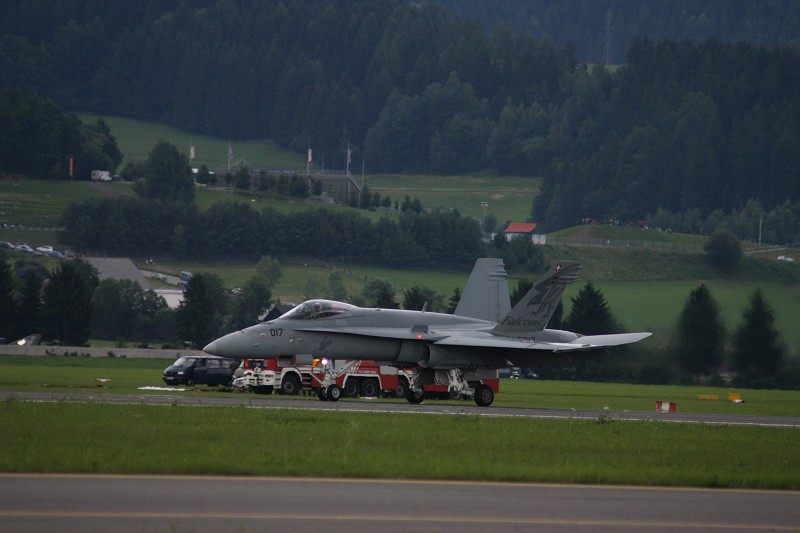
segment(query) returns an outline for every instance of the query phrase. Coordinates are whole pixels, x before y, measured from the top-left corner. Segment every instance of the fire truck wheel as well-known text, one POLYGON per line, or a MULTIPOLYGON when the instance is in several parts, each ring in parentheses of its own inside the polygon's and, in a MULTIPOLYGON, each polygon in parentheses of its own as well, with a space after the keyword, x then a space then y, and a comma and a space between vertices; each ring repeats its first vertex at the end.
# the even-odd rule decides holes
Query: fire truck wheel
POLYGON ((404 378, 400 378, 395 389, 395 397, 400 398, 405 398, 408 394, 409 388, 408 381, 404 378))
POLYGON ((367 379, 362 381, 361 392, 362 397, 376 397, 378 393, 379 386, 377 380, 371 379, 367 379))
POLYGON ((349 378, 345 384, 345 388, 344 392, 346 397, 354 398, 358 397, 359 393, 359 384, 357 379, 353 378, 349 378))
POLYGON ((281 390, 283 394, 288 395, 295 395, 299 394, 300 388, 300 382, 298 377, 293 373, 291 373, 284 376, 282 380, 281 386, 281 390))
POLYGON ((328 399, 326 396, 324 388, 320 386, 316 389, 316 393, 320 401, 327 401, 328 399))
POLYGON ((342 394, 342 389, 337 386, 336 384, 328 386, 326 390, 326 395, 330 401, 335 402, 341 398, 342 394))
POLYGON ((488 385, 482 384, 476 387, 474 395, 474 399, 476 404, 481 407, 486 407, 492 404, 494 399, 494 393, 488 385))
POLYGON ((424 391, 414 392, 409 387, 406 397, 407 401, 412 404, 421 404, 424 399, 424 391))

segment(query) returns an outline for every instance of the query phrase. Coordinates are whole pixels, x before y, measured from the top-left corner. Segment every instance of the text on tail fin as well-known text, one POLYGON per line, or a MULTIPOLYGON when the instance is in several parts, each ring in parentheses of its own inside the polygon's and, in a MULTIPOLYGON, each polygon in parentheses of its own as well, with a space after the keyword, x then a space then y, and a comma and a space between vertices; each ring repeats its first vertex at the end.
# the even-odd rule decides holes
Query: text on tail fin
POLYGON ((541 331, 547 326, 566 286, 576 280, 581 266, 580 262, 568 261, 562 261, 555 264, 493 329, 493 333, 501 335, 511 335, 541 331))

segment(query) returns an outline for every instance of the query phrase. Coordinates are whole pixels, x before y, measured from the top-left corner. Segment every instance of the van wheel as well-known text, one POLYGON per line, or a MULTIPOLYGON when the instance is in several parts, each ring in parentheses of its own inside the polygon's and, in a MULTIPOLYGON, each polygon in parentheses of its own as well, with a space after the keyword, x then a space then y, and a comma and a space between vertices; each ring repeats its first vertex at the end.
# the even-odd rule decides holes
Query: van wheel
POLYGON ((299 394, 300 388, 300 380, 296 375, 292 373, 284 376, 281 383, 281 390, 284 395, 289 395, 291 396, 299 394))
POLYGON ((195 385, 194 380, 190 378, 186 382, 186 386, 187 386, 191 387, 195 385))

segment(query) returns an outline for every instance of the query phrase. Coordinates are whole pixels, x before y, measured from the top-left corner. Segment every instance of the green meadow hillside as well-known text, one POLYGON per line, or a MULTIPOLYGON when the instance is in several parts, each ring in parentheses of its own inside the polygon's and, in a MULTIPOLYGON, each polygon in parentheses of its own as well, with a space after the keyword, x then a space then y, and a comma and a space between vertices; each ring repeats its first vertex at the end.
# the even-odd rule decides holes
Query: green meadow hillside
MULTIPOLYGON (((501 177, 478 175, 453 176, 372 174, 367 166, 364 170, 351 166, 351 173, 362 177, 364 184, 372 191, 400 202, 407 196, 420 199, 425 208, 457 209, 463 214, 479 219, 488 214, 494 215, 498 222, 526 220, 530 215, 533 198, 539 193, 541 182, 540 178, 518 177, 501 177)), ((196 158, 191 162, 194 167, 205 165, 211 169, 226 169, 229 144, 233 152, 232 166, 245 165, 250 168, 292 170, 302 174, 306 168, 305 156, 279 148, 271 141, 233 141, 195 134, 167 125, 127 118, 86 113, 76 113, 86 123, 102 118, 110 127, 124 156, 123 165, 129 161, 143 162, 154 145, 160 140, 167 140, 188 156, 190 145, 194 145, 196 158)), ((326 168, 338 171, 344 170, 345 165, 343 157, 341 161, 312 161, 311 168, 318 171, 326 168)), ((284 198, 277 202, 276 209, 291 209, 293 202, 284 198)), ((250 195, 239 195, 234 201, 251 201, 250 195)), ((208 204, 200 193, 198 202, 202 207, 208 204)))

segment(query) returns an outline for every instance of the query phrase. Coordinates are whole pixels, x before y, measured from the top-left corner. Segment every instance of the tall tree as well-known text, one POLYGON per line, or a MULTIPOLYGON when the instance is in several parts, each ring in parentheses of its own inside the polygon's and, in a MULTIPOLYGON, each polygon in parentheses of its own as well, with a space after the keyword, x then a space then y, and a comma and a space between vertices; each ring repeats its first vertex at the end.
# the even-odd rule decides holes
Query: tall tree
POLYGON ((533 287, 534 285, 532 281, 526 278, 521 278, 518 282, 516 287, 510 294, 510 302, 512 307, 516 305, 533 287))
POLYGON ((180 153, 175 146, 161 139, 151 150, 146 161, 144 170, 145 174, 142 182, 137 183, 137 191, 142 197, 170 202, 176 201, 191 202, 194 197, 193 175, 186 156, 180 153))
POLYGON ((341 273, 335 271, 330 273, 328 281, 328 288, 327 297, 333 300, 340 301, 345 301, 347 298, 347 290, 344 284, 341 273))
POLYGON ((18 329, 17 322, 18 315, 17 304, 15 297, 13 285, 13 274, 11 266, 4 256, 0 256, 0 338, 10 341, 14 339, 17 334, 18 329))
POLYGON ((373 279, 366 285, 362 291, 364 297, 368 303, 367 305, 373 307, 389 309, 396 309, 400 307, 395 298, 395 293, 394 289, 388 281, 381 279, 373 279))
POLYGON ((415 285, 404 291, 403 308, 411 310, 422 310, 424 306, 428 311, 437 311, 441 306, 441 298, 434 289, 415 285))
POLYGON ((572 298, 572 307, 565 323, 565 328, 586 335, 609 334, 619 332, 621 329, 609 308, 601 291, 595 288, 591 280, 581 289, 576 297, 572 298))
POLYGON ((761 386, 769 386, 773 385, 777 377, 778 372, 783 365, 786 349, 781 337, 774 324, 775 319, 773 311, 765 299, 761 291, 757 289, 750 298, 749 307, 744 310, 741 322, 734 335, 734 348, 732 354, 732 368, 738 375, 736 381, 742 385, 761 386))
POLYGON ((272 293, 267 283, 262 276, 254 275, 247 280, 242 288, 235 296, 233 302, 233 311, 231 317, 231 329, 237 330, 255 324, 270 306, 272 302, 272 293))
POLYGON ((691 292, 684 306, 678 321, 677 331, 671 349, 676 359, 685 370, 696 376, 707 376, 718 370, 723 360, 725 337, 725 328, 720 316, 719 306, 710 293, 705 285, 702 284, 691 292))
POLYGON ((725 229, 721 229, 714 232, 704 246, 704 249, 708 254, 710 261, 716 266, 720 268, 732 268, 738 263, 742 256, 741 245, 738 238, 731 232, 725 229))
POLYGON ((455 312, 456 307, 457 307, 462 295, 462 291, 459 287, 455 287, 451 296, 448 301, 448 305, 446 311, 447 313, 452 314, 455 312))
POLYGON ((93 309, 92 294, 88 281, 77 266, 71 261, 59 263, 44 289, 41 315, 42 325, 42 336, 44 340, 59 341, 62 345, 75 346, 84 346, 90 338, 93 309))
POLYGON ((21 337, 40 332, 42 299, 42 287, 45 280, 49 278, 50 273, 39 262, 27 261, 16 261, 15 266, 15 272, 18 279, 18 294, 17 301, 18 314, 16 322, 19 328, 16 336, 21 337))
POLYGON ((218 275, 210 273, 197 273, 187 282, 184 292, 184 296, 176 313, 176 333, 181 340, 191 343, 195 347, 200 349, 218 335, 223 317, 227 310, 227 303, 228 297, 221 279, 218 275))

